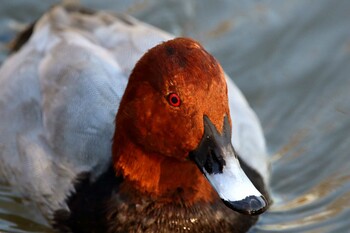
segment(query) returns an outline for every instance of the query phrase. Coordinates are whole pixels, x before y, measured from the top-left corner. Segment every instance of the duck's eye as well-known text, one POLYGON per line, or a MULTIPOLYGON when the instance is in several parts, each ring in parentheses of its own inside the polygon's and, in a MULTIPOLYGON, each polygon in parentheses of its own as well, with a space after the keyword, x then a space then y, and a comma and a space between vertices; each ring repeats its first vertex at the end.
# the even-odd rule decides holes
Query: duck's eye
POLYGON ((171 105, 175 107, 179 107, 181 103, 180 97, 175 93, 172 93, 168 95, 168 100, 170 104, 171 105))

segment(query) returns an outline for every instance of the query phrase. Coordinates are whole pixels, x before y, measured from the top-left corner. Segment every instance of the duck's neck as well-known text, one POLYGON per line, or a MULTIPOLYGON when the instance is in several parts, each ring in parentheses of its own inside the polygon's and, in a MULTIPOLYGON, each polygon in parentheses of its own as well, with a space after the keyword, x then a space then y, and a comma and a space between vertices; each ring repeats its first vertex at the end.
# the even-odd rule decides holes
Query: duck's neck
POLYGON ((121 190, 129 191, 134 188, 140 193, 150 197, 161 203, 181 203, 186 205, 190 205, 201 202, 211 203, 218 199, 217 195, 203 175, 192 161, 181 161, 168 157, 163 156, 150 152, 145 152, 137 145, 123 137, 118 137, 113 146, 113 157, 114 167, 117 172, 124 177, 124 183, 121 190))

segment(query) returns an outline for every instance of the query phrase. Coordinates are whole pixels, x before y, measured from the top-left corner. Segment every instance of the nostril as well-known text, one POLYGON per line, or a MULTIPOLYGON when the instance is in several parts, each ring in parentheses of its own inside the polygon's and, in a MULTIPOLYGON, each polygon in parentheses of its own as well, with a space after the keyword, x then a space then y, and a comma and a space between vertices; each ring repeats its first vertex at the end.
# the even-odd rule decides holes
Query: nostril
POLYGON ((212 156, 212 151, 210 150, 208 154, 207 158, 204 165, 204 169, 210 174, 214 173, 213 172, 213 166, 214 162, 212 156))
POLYGON ((223 172, 223 168, 225 164, 225 161, 220 154, 216 153, 215 152, 213 149, 210 149, 208 154, 207 159, 204 165, 205 170, 210 174, 214 174, 221 173, 223 172))

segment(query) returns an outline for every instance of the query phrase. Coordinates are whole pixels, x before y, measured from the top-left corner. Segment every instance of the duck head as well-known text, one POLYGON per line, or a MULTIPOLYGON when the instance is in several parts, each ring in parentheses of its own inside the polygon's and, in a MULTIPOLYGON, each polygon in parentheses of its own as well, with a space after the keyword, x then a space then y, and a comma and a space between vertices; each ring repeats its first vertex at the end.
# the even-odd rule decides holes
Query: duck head
POLYGON ((261 213, 268 207, 265 199, 247 177, 241 168, 235 151, 231 143, 231 121, 228 104, 227 88, 223 70, 216 60, 196 41, 185 38, 178 38, 163 43, 149 50, 138 62, 132 72, 116 117, 116 128, 113 143, 113 161, 117 174, 123 176, 127 184, 141 193, 149 196, 161 202, 181 202, 188 206, 200 202, 213 202, 219 198, 230 208, 241 213, 253 215, 261 213))

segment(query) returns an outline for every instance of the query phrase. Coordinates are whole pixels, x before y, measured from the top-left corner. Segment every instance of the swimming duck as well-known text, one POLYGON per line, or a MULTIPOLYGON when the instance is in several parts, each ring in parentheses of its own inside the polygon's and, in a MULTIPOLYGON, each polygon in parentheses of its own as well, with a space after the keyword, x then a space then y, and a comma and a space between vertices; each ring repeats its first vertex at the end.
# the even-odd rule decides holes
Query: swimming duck
POLYGON ((176 38, 156 28, 138 21, 130 16, 101 12, 93 12, 74 7, 55 6, 20 36, 14 45, 16 52, 9 57, 0 69, 0 180, 14 186, 45 218, 56 229, 63 232, 246 232, 257 220, 257 215, 265 211, 268 205, 268 194, 266 190, 268 179, 268 169, 266 147, 259 121, 239 90, 226 75, 215 58, 211 55, 197 41, 187 38, 176 38))

